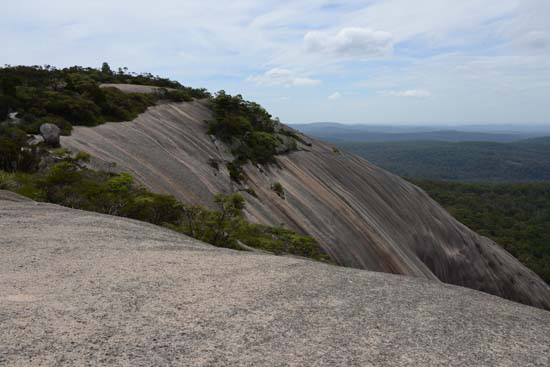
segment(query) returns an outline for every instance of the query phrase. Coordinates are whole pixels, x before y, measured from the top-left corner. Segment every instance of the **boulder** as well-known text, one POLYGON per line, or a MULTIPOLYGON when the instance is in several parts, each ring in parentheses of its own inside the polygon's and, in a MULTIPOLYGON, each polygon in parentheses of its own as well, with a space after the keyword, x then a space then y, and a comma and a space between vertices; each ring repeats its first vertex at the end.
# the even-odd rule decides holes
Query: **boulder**
POLYGON ((49 123, 45 123, 40 126, 40 133, 42 136, 45 142, 49 145, 55 146, 59 146, 60 136, 60 130, 56 125, 49 123))

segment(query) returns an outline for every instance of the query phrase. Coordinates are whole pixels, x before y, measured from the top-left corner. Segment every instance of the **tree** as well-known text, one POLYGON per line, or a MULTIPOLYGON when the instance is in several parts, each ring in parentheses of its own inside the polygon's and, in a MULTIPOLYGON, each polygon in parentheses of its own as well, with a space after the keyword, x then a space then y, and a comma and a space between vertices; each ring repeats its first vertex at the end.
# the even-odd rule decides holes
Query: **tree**
POLYGON ((112 75, 110 74, 114 74, 113 73, 108 63, 107 62, 103 62, 102 67, 101 69, 102 73, 112 75))

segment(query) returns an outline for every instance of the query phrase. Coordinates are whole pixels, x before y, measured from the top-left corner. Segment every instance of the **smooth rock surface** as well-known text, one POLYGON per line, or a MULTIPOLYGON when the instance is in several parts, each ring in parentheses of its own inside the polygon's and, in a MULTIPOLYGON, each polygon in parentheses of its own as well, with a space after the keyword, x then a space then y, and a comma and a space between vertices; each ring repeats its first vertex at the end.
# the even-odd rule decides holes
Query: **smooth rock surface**
MULTIPOLYGON (((256 197, 243 192, 247 202, 246 211, 250 220, 270 225, 281 225, 313 236, 338 264, 349 267, 420 277, 468 287, 550 310, 550 288, 540 278, 492 241, 478 235, 454 219, 422 190, 406 181, 375 166, 360 157, 344 152, 334 152, 331 145, 302 136, 310 144, 299 144, 300 151, 278 156, 278 165, 258 167, 249 164, 244 168, 247 186, 255 191, 256 197), (282 183, 285 194, 284 200, 271 189, 274 182, 282 183)), ((204 102, 197 101, 190 103, 169 103, 153 107, 132 122, 110 123, 95 127, 75 127, 70 137, 62 137, 62 146, 90 153, 97 168, 128 171, 152 191, 172 194, 186 203, 213 206, 213 196, 219 192, 229 193, 243 188, 231 181, 224 163, 232 160, 230 149, 218 140, 211 140, 204 121, 213 118, 204 102), (217 170, 208 162, 213 159, 221 162, 217 170)))
POLYGON ((512 302, 480 292, 427 280, 326 265, 310 261, 214 248, 173 232, 141 222, 43 204, 0 200, 0 366, 375 366, 550 366, 550 312, 512 302))

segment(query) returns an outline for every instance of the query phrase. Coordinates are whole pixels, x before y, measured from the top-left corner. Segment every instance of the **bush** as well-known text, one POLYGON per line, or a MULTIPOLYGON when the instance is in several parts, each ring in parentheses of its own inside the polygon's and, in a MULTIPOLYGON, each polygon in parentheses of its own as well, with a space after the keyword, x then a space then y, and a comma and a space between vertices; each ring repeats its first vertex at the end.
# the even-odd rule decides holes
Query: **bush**
POLYGON ((158 225, 168 223, 174 223, 180 218, 181 212, 181 205, 173 196, 167 195, 156 194, 148 192, 142 192, 130 198, 120 210, 120 215, 131 218, 144 221, 158 225))
POLYGON ((165 89, 160 93, 159 98, 166 99, 173 102, 191 102, 193 99, 192 95, 187 91, 185 90, 167 90, 165 89))
POLYGON ((102 88, 102 90, 105 95, 105 101, 99 104, 103 115, 106 120, 115 122, 120 121, 129 121, 135 119, 140 114, 146 111, 149 106, 154 105, 155 99, 153 95, 137 93, 125 93, 116 88, 102 88))
POLYGON ((280 142, 274 135, 264 132, 260 132, 256 131, 248 135, 246 140, 247 146, 251 148, 251 153, 249 158, 255 163, 265 164, 266 163, 270 163, 274 161, 274 157, 276 153, 276 148, 279 146, 280 142))
POLYGON ((265 226, 263 225, 247 223, 241 230, 239 237, 241 241, 249 246, 265 250, 279 255, 288 254, 305 257, 324 262, 331 262, 330 258, 317 242, 312 237, 299 235, 292 231, 282 228, 265 226))
POLYGON ((241 164, 239 164, 234 161, 235 162, 230 162, 226 164, 226 166, 229 172, 230 178, 234 181, 238 183, 241 183, 244 179, 243 171, 242 168, 241 164))
MULTIPOLYGON (((214 113, 214 119, 208 122, 208 133, 216 136, 232 146, 232 152, 235 157, 234 166, 242 165, 249 161, 261 164, 274 163, 278 147, 283 143, 275 131, 278 121, 272 118, 270 114, 258 104, 244 100, 240 95, 233 96, 229 95, 222 90, 212 100, 211 107, 214 113)), ((239 182, 239 175, 231 175, 239 182)), ((296 148, 296 144, 290 146, 296 148)))
POLYGON ((238 249, 237 240, 239 230, 245 223, 244 217, 242 212, 245 204, 244 199, 240 194, 236 193, 230 195, 216 195, 215 200, 218 210, 207 210, 197 206, 186 207, 183 215, 178 226, 172 227, 175 229, 190 236, 211 244, 215 246, 233 248, 238 249))
POLYGON ((5 171, 0 171, 0 190, 7 190, 12 191, 16 189, 17 188, 17 184, 15 179, 15 175, 13 173, 3 172, 5 171))
POLYGON ((271 189, 280 197, 284 199, 285 197, 285 195, 283 187, 281 183, 277 182, 276 182, 272 184, 271 189))
POLYGON ((0 126, 0 170, 9 172, 22 171, 28 172, 36 170, 40 160, 41 152, 39 148, 35 146, 29 146, 27 143, 28 138, 25 132, 15 127, 4 126, 0 126))

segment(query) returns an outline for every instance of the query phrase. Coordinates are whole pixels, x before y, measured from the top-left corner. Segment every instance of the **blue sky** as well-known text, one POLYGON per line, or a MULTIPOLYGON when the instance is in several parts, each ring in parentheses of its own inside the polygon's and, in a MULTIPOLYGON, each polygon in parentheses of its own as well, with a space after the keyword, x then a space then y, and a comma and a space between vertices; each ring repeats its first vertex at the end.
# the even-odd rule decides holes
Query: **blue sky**
POLYGON ((0 31, 2 64, 35 64, 100 66, 105 60, 113 67, 124 66, 136 72, 150 72, 175 79, 187 85, 242 94, 245 98, 259 102, 284 122, 337 121, 347 123, 435 124, 476 123, 550 123, 550 0, 397 0, 335 1, 316 0, 274 1, 178 1, 174 0, 134 1, 20 0, 3 4, 0 31))

